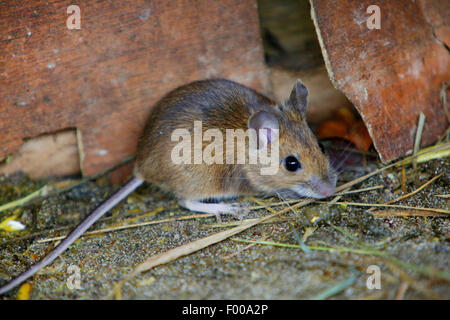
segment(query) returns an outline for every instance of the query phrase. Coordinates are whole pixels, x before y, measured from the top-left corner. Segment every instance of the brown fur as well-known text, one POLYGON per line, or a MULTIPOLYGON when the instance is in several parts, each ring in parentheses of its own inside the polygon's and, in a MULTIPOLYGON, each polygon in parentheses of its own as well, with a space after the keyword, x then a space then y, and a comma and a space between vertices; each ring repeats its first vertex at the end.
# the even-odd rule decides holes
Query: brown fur
MULTIPOLYGON (((328 159, 321 151, 316 139, 307 125, 305 118, 306 101, 304 106, 298 107, 292 97, 282 105, 276 105, 273 101, 249 88, 229 80, 217 79, 199 81, 177 88, 159 101, 152 112, 138 145, 138 151, 135 168, 135 175, 172 193, 179 199, 192 199, 225 198, 241 195, 262 193, 271 194, 298 184, 306 184, 313 174, 329 182, 331 171, 328 159), (171 150, 179 142, 171 142, 171 136, 174 129, 187 128, 192 134, 194 121, 201 120, 203 125, 203 132, 208 129, 216 128, 221 130, 225 141, 225 129, 248 129, 249 117, 259 111, 272 112, 278 118, 280 129, 280 168, 275 176, 261 176, 260 165, 238 164, 204 164, 176 165, 171 160, 171 150), (299 158, 304 169, 299 172, 288 172, 283 165, 283 158, 293 154, 299 158)), ((202 147, 204 148, 211 142, 204 142, 202 147)))

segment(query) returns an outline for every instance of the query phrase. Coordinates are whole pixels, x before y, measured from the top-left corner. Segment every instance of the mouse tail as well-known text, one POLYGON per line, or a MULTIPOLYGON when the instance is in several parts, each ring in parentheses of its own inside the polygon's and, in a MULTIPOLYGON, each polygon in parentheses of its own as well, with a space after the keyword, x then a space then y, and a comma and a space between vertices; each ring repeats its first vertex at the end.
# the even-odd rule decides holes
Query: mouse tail
POLYGON ((43 268, 52 262, 61 254, 88 229, 100 218, 111 209, 124 199, 144 182, 141 178, 134 177, 109 198, 99 206, 86 218, 56 247, 46 256, 40 261, 11 281, 2 287, 0 287, 0 294, 3 294, 17 286, 43 268))

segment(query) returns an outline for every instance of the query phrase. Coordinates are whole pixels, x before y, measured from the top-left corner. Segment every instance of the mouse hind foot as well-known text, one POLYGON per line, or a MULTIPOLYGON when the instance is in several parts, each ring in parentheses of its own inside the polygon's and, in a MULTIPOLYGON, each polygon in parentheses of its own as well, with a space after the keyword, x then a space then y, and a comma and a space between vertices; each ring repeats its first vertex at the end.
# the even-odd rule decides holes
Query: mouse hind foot
POLYGON ((217 203, 205 203, 198 200, 185 199, 179 201, 180 206, 181 206, 192 211, 214 214, 219 222, 222 222, 221 215, 231 215, 240 220, 242 220, 249 212, 248 207, 239 203, 225 203, 221 202, 217 203))

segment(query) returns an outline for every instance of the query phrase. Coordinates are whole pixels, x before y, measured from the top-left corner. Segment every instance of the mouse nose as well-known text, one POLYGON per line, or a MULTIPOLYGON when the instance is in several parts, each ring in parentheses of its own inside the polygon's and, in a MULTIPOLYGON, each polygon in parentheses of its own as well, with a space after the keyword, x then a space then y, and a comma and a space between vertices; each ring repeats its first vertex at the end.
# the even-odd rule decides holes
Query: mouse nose
POLYGON ((335 190, 335 187, 328 183, 325 183, 321 185, 319 189, 319 193, 325 197, 328 197, 334 194, 335 190))
POLYGON ((311 178, 311 185, 316 192, 323 198, 328 197, 334 194, 335 190, 335 185, 331 183, 314 176, 314 177, 311 178))

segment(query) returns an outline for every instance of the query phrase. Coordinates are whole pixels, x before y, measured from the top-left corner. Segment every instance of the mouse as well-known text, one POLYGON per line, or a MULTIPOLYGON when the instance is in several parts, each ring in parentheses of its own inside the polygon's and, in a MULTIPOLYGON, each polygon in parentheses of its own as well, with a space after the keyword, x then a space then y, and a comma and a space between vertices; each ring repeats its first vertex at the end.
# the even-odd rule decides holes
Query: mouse
POLYGON ((308 125, 306 115, 308 100, 308 90, 300 79, 296 81, 290 95, 285 101, 278 103, 251 88, 230 80, 222 79, 209 79, 197 81, 178 87, 167 94, 154 105, 138 142, 132 178, 84 219, 65 239, 40 261, 5 285, 0 288, 0 295, 17 286, 53 261, 60 255, 101 217, 146 181, 172 194, 178 201, 179 205, 191 211, 214 214, 218 217, 223 214, 231 214, 240 217, 248 212, 246 206, 236 202, 227 202, 240 196, 255 195, 267 196, 278 195, 290 198, 325 198, 334 194, 338 174, 331 165, 328 156, 308 125), (238 139, 239 135, 248 132, 242 145, 228 143, 238 139), (225 136, 226 148, 222 145, 225 136))

